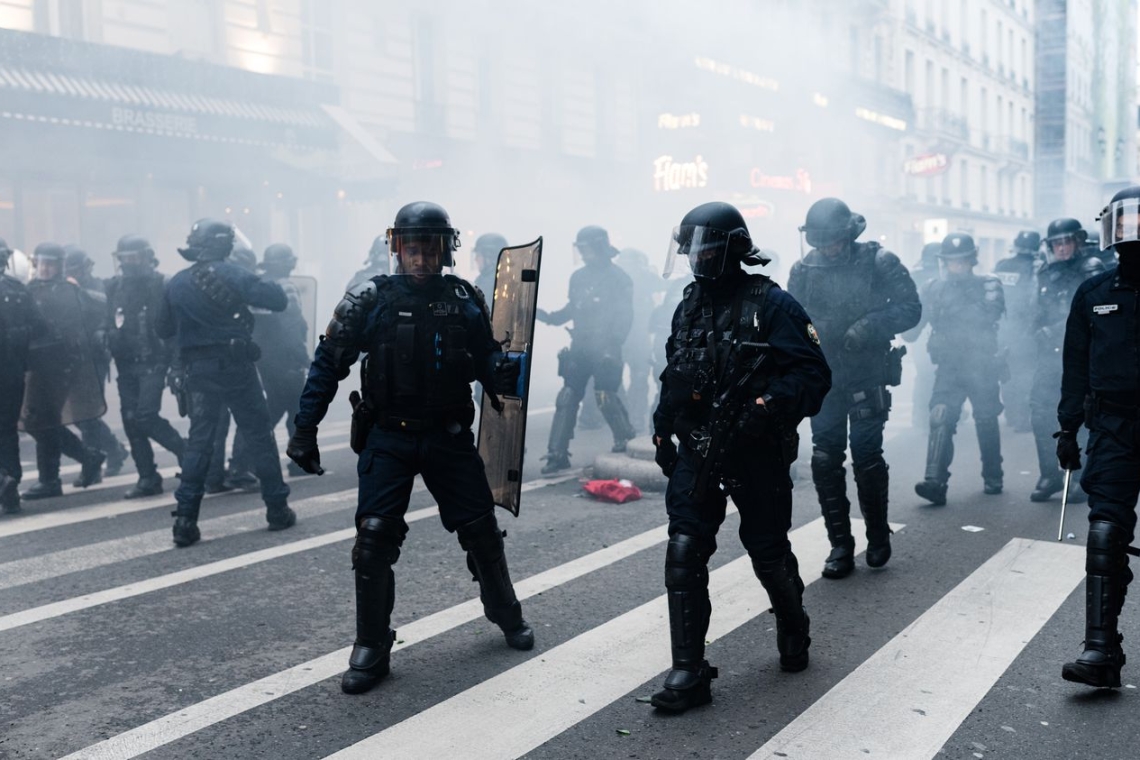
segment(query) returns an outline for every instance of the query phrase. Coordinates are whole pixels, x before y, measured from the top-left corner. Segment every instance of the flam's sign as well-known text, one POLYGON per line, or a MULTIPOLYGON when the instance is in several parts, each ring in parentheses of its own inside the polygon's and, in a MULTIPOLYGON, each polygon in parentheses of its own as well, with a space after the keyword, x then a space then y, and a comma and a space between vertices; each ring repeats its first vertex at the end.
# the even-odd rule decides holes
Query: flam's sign
POLYGON ((692 162, 676 162, 671 155, 663 155, 654 160, 654 188, 656 192, 673 191, 689 188, 702 188, 708 185, 708 171, 709 167, 701 155, 697 155, 692 162))
POLYGON ((949 157, 943 153, 930 153, 913 157, 904 161, 904 173, 914 176, 930 176, 944 173, 949 167, 949 157))

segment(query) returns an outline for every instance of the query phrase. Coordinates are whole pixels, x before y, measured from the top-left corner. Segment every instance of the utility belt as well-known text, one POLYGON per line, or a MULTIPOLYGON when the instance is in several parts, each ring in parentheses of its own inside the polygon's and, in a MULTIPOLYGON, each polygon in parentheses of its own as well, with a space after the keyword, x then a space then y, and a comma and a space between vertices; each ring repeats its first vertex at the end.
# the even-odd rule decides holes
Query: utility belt
POLYGON ((388 414, 382 409, 375 409, 370 401, 362 397, 359 392, 353 390, 348 399, 353 410, 350 437, 350 446, 355 453, 360 454, 366 447, 369 434, 373 427, 388 431, 414 433, 442 430, 455 435, 472 425, 474 420, 474 406, 422 414, 412 417, 388 414))
POLYGON ((1093 413, 1099 413, 1131 420, 1140 419, 1140 401, 1135 394, 1124 392, 1115 393, 1111 392, 1095 392, 1085 399, 1086 418, 1093 413))
POLYGON ((891 395, 885 386, 877 386, 869 389, 857 391, 849 394, 850 408, 849 414, 856 419, 861 420, 871 418, 891 409, 891 395))
POLYGON ((227 343, 202 346, 195 346, 185 347, 180 350, 182 361, 187 364, 198 361, 215 360, 226 362, 256 362, 261 356, 261 351, 259 346, 251 340, 233 339, 227 343))

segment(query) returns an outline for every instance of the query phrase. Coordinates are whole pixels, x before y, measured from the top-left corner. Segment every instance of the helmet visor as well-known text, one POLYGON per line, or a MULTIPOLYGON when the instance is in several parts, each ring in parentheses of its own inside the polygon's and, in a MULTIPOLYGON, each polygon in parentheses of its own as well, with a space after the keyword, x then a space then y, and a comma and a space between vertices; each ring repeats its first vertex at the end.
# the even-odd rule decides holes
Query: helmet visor
POLYGON ((724 271, 731 235, 721 230, 703 226, 682 225, 674 228, 664 274, 668 278, 676 265, 676 259, 679 255, 685 257, 692 272, 696 277, 707 279, 717 279, 724 271))
POLYGON ((455 249, 455 232, 441 232, 438 228, 433 231, 424 231, 397 229, 389 229, 387 235, 390 258, 390 271, 395 275, 413 276, 417 279, 442 275, 445 269, 453 268, 453 253, 455 249))
POLYGON ((1106 250, 1119 243, 1136 241, 1140 240, 1140 198, 1125 198, 1112 203, 1103 210, 1100 218, 1101 226, 1101 249, 1106 250))
POLYGON ((1065 233, 1048 238, 1045 245, 1047 262, 1051 263, 1071 260, 1079 254, 1083 241, 1082 237, 1071 233, 1065 233))

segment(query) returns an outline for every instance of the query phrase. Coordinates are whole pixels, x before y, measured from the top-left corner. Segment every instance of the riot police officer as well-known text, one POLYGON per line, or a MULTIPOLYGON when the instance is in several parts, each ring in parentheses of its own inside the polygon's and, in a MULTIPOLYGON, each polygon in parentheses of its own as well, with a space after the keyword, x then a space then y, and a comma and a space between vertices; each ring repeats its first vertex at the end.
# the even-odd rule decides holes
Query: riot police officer
POLYGON ((167 449, 181 461, 185 446, 185 440, 160 413, 167 372, 171 363, 172 346, 157 336, 156 323, 163 306, 166 277, 156 270, 157 261, 151 244, 141 236, 129 234, 120 238, 113 253, 119 274, 106 284, 107 322, 105 330, 111 355, 115 362, 123 425, 138 474, 138 482, 123 495, 129 500, 163 493, 163 481, 155 462, 152 440, 167 449))
MULTIPOLYGON (((302 309, 300 293, 296 284, 289 279, 299 260, 289 245, 277 243, 266 248, 259 268, 267 281, 278 283, 285 291, 288 299, 288 307, 281 313, 257 313, 253 336, 262 351, 258 366, 265 390, 271 425, 275 428, 283 415, 290 435, 294 432, 294 417, 298 409, 299 397, 305 383, 306 372, 311 360, 309 354, 309 326, 302 309)), ((289 469, 291 475, 307 474, 290 460, 289 469)))
POLYGON ((573 320, 571 345, 558 354, 558 371, 565 384, 556 398, 556 407, 542 473, 547 474, 571 468, 569 444, 574 432, 579 408, 589 381, 593 377, 597 405, 613 434, 613 452, 625 451, 627 442, 636 436, 618 393, 622 380, 621 348, 631 328, 633 316, 633 285, 629 276, 612 261, 619 251, 610 244, 607 230, 597 226, 586 226, 578 232, 574 246, 584 263, 570 278, 568 303, 556 312, 537 311, 537 319, 551 325, 561 325, 573 320))
MULTIPOLYGON (((934 381, 934 368, 925 349, 925 340, 918 340, 914 351, 908 352, 915 367, 915 378, 912 395, 911 427, 925 429, 928 424, 928 404, 934 381)), ((941 248, 941 240, 924 244, 918 263, 910 272, 917 289, 920 294, 926 283, 939 277, 939 260, 937 255, 941 248)), ((901 336, 908 342, 916 342, 920 330, 912 329, 901 336)))
POLYGON ((937 369, 929 406, 929 434, 925 478, 914 487, 918 495, 936 505, 945 505, 953 453, 953 439, 965 400, 971 401, 981 457, 984 493, 994 495, 1002 493, 1003 479, 1000 433, 998 418, 1003 409, 1000 392, 1001 361, 998 355, 997 326, 1005 310, 1002 283, 994 276, 973 274, 977 261, 977 249, 972 237, 964 233, 951 233, 944 238, 939 254, 944 276, 927 283, 922 292, 923 316, 913 335, 928 323, 932 328, 926 349, 937 369))
POLYGON ((376 237, 371 246, 363 268, 357 271, 350 280, 346 288, 346 292, 350 292, 358 286, 375 276, 386 274, 390 272, 389 252, 386 246, 386 238, 382 235, 376 237))
MULTIPOLYGON (((1056 463, 1055 444, 1053 437, 1055 412, 1060 394, 1062 374, 1062 357, 1065 329, 1073 297, 1082 282, 1106 270, 1098 256, 1083 255, 1086 233, 1078 219, 1062 218, 1049 223, 1046 240, 1047 262, 1037 275, 1037 293, 1034 317, 1030 332, 1036 344, 1035 369, 1030 396, 1030 405, 1040 476, 1030 497, 1033 502, 1044 502, 1063 489, 1063 476, 1056 463)), ((1070 500, 1076 503, 1085 503, 1085 493, 1078 486, 1070 491, 1070 500)), ((1081 444, 1086 441, 1083 434, 1081 444)))
POLYGON ((387 675, 395 632, 390 629, 395 584, 393 570, 409 527, 404 519, 415 476, 420 475, 437 502, 444 528, 456 533, 480 592, 486 617, 501 628, 510 647, 526 651, 534 646, 534 633, 524 618, 509 575, 503 542, 487 477, 471 431, 474 413, 470 383, 477 378, 490 391, 513 386, 519 375, 519 364, 505 360, 493 338, 485 304, 471 284, 449 273, 460 238, 445 210, 432 202, 414 202, 401 208, 386 236, 394 259, 391 276, 376 276, 346 294, 338 306, 313 359, 287 454, 306 471, 321 474, 317 429, 341 382, 362 353, 368 355, 362 375, 362 400, 355 399, 353 448, 359 455, 360 489, 356 516, 357 538, 352 554, 356 593, 356 640, 341 686, 347 694, 368 691, 387 675))
POLYGON ((182 463, 181 483, 177 491, 173 541, 179 547, 189 546, 201 538, 197 520, 220 414, 228 406, 244 439, 249 458, 260 482, 269 530, 289 529, 297 518, 286 502, 290 489, 283 481, 278 449, 269 421, 264 392, 255 365, 260 350, 251 338, 253 322, 250 306, 281 312, 288 304, 282 288, 226 261, 234 246, 234 227, 226 222, 204 219, 193 224, 185 247, 178 252, 193 264, 170 278, 156 330, 160 338, 176 338, 181 368, 185 372, 190 431, 182 463))
POLYGON ((818 412, 830 387, 831 375, 815 329, 800 304, 764 275, 744 272, 741 267, 762 261, 738 209, 718 201, 693 208, 674 231, 669 261, 685 255, 695 276, 673 316, 660 402, 654 414, 656 461, 669 479, 666 495, 670 537, 665 557, 665 582, 669 604, 672 669, 651 703, 663 711, 681 712, 711 700, 710 682, 718 673, 704 658, 705 639, 711 616, 707 568, 730 495, 740 512, 740 537, 775 611, 780 668, 797 672, 808 666, 809 619, 802 603, 803 583, 787 535, 791 522, 792 499, 789 472, 799 442, 794 429, 803 418, 818 412))
POLYGON ((1061 468, 1076 471, 1081 465, 1077 432, 1083 421, 1090 430, 1088 458, 1080 483, 1088 495, 1090 521, 1086 557, 1086 624, 1083 653, 1062 668, 1063 679, 1098 687, 1120 687, 1120 670, 1125 661, 1118 621, 1129 583, 1134 578, 1129 566, 1129 549, 1137 521, 1136 508, 1140 485, 1140 260, 1140 185, 1119 191, 1100 214, 1101 240, 1106 252, 1114 248, 1120 260, 1117 269, 1086 279, 1076 290, 1065 330, 1057 455, 1061 468))
POLYGON ((1040 234, 1034 231, 1025 230, 1018 233, 1013 244, 1012 255, 997 262, 993 273, 1002 282, 1008 314, 999 329, 999 343, 1006 354, 1009 365, 1009 379, 1003 383, 1004 414, 1009 427, 1018 432, 1025 432, 1031 429, 1029 399, 1036 362, 1036 354, 1032 340, 1027 337, 1032 336, 1037 284, 1036 275, 1040 263, 1039 252, 1041 241, 1040 234))
POLYGON ((497 263, 500 252, 509 245, 505 237, 497 233, 484 233, 477 238, 473 250, 473 255, 478 274, 473 283, 483 295, 489 304, 493 299, 497 263))
POLYGON ((811 205, 801 230, 812 250, 792 266, 787 290, 811 316, 832 373, 832 387, 819 413, 811 418, 813 452, 811 463, 812 474, 832 549, 821 572, 825 578, 844 578, 854 570, 854 549, 844 463, 849 440, 860 509, 865 519, 868 544, 865 559, 870 568, 885 566, 891 554, 888 514, 889 485, 888 466, 883 457, 883 433, 892 403, 888 388, 901 382, 901 351, 891 349, 892 338, 918 323, 922 309, 913 280, 899 258, 875 242, 856 243, 867 222, 839 199, 824 198, 811 205))
POLYGON ((46 333, 49 329, 24 284, 5 272, 13 252, 4 239, 0 238, 0 513, 13 514, 21 511, 18 485, 23 475, 19 448, 18 427, 24 395, 28 348, 32 335, 46 333))

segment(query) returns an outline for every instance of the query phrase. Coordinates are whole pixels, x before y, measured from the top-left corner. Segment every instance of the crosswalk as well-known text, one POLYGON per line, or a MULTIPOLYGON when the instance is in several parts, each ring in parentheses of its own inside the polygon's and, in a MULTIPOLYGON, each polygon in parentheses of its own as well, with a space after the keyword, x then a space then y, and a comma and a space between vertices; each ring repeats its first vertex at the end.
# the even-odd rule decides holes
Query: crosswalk
MULTIPOLYGON (((986 742, 959 736, 980 721, 978 710, 1029 651, 1070 652, 1079 635, 1084 547, 1046 540, 1054 514, 1009 501, 962 498, 959 515, 906 502, 904 482, 892 488, 896 556, 885 571, 860 570, 839 584, 817 574, 830 548, 808 484, 798 488, 791 542, 799 559, 813 622, 812 666, 802 674, 780 674, 768 601, 733 533, 739 521, 731 505, 709 575, 714 614, 708 636, 710 659, 722 668, 711 705, 671 719, 657 716, 639 700, 656 689, 669 666, 668 611, 660 576, 667 533, 661 495, 618 506, 579 498, 575 472, 526 482, 522 517, 503 522, 517 592, 538 635, 538 647, 528 654, 507 650, 484 615, 453 537, 430 523, 439 511, 419 481, 406 519, 413 529, 398 565, 392 678, 362 698, 340 694, 337 678, 346 665, 351 639, 351 576, 347 567, 355 489, 332 487, 292 503, 302 520, 291 532, 267 533, 257 495, 247 495, 228 513, 202 519, 203 545, 180 551, 170 546, 168 496, 134 502, 110 501, 0 521, 0 757, 130 758, 139 757, 328 757, 332 758, 713 757, 823 759, 941 757, 956 740, 972 748, 964 757, 987 757, 986 742), (181 669, 177 691, 163 682, 163 673, 132 671, 140 652, 115 646, 114 620, 146 610, 181 610, 189 598, 210 604, 217 640, 181 669), (296 621, 324 620, 334 630, 325 649, 282 644, 272 659, 247 663, 250 606, 266 577, 293 587, 296 621), (86 668, 79 634, 94 641, 111 674, 86 711, 71 712, 76 696, 42 684, 44 678, 66 682, 67 668, 86 668), (875 631, 854 662, 846 660, 838 639, 861 635, 849 623, 861 597, 904 599, 892 631, 875 631), (81 537, 95 520, 137 512, 147 517, 126 534, 86 543, 81 537), (5 548, 49 535, 74 539, 40 553, 6 559, 5 548), (29 668, 28 656, 60 645, 65 630, 69 656, 29 668), (340 567, 333 595, 310 574, 340 567), (924 563, 939 563, 940 583, 924 584, 924 563), (135 692, 155 695, 151 705, 120 698, 135 692), (70 580, 90 579, 82 594, 72 594, 70 580)), ((1067 702, 1040 695, 1064 686, 1038 682, 1032 707, 1063 712, 1067 702)), ((294 640, 286 630, 268 631, 265 645, 294 640)), ((177 635, 178 628, 156 621, 154 637, 177 635)), ((1134 709, 1136 691, 1124 689, 1121 710, 1134 709)), ((1076 731, 1050 758, 1084 741, 1076 731)), ((999 731, 1011 737, 1021 725, 1011 716, 999 731)), ((853 520, 858 552, 864 551, 862 522, 853 520)), ((132 647, 145 646, 148 631, 135 632, 132 647)), ((330 443, 331 459, 352 460, 330 443)))

